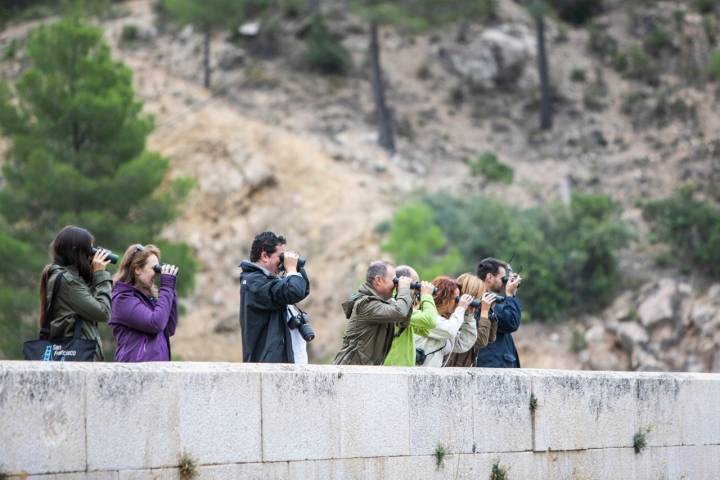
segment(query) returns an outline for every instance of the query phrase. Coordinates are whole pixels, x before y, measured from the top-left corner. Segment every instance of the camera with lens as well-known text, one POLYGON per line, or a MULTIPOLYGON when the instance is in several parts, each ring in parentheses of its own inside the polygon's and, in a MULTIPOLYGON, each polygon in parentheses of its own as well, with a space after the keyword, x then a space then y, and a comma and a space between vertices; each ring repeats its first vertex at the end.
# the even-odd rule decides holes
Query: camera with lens
MULTIPOLYGON (((297 261, 297 266, 298 270, 304 268, 306 261, 306 259, 302 256, 300 256, 297 261)), ((285 271, 284 260, 284 253, 280 254, 280 261, 279 270, 281 271, 285 271)))
POLYGON ((315 333, 308 321, 310 316, 305 312, 298 310, 297 314, 292 315, 289 320, 288 323, 289 328, 298 330, 302 337, 306 342, 311 342, 315 337, 315 333))
POLYGON ((161 267, 165 264, 163 264, 160 263, 153 266, 153 271, 158 274, 162 273, 161 272, 161 267))
POLYGON ((96 254, 98 250, 106 250, 108 253, 106 258, 113 264, 116 264, 119 258, 119 256, 113 253, 109 250, 105 249, 102 247, 92 247, 91 253, 94 255, 96 254))
MULTIPOLYGON (((409 288, 412 290, 420 291, 422 286, 420 281, 416 282, 411 282, 409 288)), ((396 288, 399 282, 399 278, 394 276, 393 280, 393 284, 394 284, 396 288)), ((436 289, 433 285, 432 295, 436 292, 436 289)))

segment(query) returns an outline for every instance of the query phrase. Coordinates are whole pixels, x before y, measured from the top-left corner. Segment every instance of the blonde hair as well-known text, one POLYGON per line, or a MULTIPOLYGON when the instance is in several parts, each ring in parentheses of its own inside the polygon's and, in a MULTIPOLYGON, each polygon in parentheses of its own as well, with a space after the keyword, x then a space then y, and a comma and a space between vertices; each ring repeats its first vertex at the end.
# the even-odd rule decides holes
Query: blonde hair
MULTIPOLYGON (((160 249, 156 246, 151 244, 149 245, 133 244, 128 247, 123 255, 120 265, 117 272, 113 278, 114 286, 118 282, 123 282, 135 286, 137 281, 135 273, 135 269, 142 268, 146 265, 148 259, 151 255, 155 255, 159 261, 161 257, 160 249)), ((157 295, 156 289, 153 285, 153 295, 157 295)))
POLYGON ((471 273, 462 273, 457 279, 457 284, 459 288, 461 295, 465 294, 469 294, 475 298, 479 298, 483 293, 484 288, 484 284, 480 278, 475 275, 471 273))

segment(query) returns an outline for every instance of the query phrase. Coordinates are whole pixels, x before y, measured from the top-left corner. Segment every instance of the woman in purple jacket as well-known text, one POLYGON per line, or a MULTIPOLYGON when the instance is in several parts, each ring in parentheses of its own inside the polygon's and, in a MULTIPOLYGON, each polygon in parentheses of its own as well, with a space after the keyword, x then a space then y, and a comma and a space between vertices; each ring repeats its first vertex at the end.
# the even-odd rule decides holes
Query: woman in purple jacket
POLYGON ((172 265, 160 265, 160 250, 154 245, 143 246, 138 244, 129 246, 124 255, 123 259, 114 279, 110 325, 117 344, 114 360, 120 362, 169 361, 171 357, 169 338, 174 334, 177 323, 177 310, 176 277, 179 268, 172 265), (154 283, 158 272, 160 277, 160 286, 159 291, 154 283))

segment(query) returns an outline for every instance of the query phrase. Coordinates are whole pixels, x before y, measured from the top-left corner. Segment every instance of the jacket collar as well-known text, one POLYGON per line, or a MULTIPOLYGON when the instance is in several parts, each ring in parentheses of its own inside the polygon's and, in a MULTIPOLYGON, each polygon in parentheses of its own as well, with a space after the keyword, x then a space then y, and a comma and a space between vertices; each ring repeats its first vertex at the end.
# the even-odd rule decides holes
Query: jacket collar
POLYGON ((244 274, 245 273, 254 271, 263 273, 266 276, 270 278, 274 278, 278 276, 273 274, 259 264, 252 262, 248 260, 243 260, 239 266, 242 270, 244 274))

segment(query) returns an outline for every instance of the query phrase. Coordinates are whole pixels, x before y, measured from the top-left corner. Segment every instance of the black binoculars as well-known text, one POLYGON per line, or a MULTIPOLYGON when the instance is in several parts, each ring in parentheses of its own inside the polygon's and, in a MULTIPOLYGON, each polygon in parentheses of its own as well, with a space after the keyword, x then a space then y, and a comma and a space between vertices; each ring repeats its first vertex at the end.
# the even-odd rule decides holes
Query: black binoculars
POLYGON ((111 262, 109 263, 115 264, 119 261, 119 256, 113 253, 109 250, 105 249, 102 247, 92 247, 91 253, 94 255, 96 254, 98 250, 106 250, 108 253, 106 258, 111 262))
MULTIPOLYGON (((412 282, 411 281, 409 289, 420 291, 421 289, 421 282, 412 282)), ((399 278, 394 276, 393 280, 393 284, 397 287, 397 286, 399 282, 399 278)), ((436 289, 433 285, 432 295, 436 292, 436 289)))
MULTIPOLYGON (((297 268, 300 269, 304 268, 306 261, 306 260, 303 256, 299 256, 297 263, 297 268)), ((281 264, 280 262, 279 268, 280 272, 285 270, 284 261, 284 253, 282 253, 281 255, 280 253, 280 258, 281 264)))
MULTIPOLYGON (((480 298, 476 298, 469 304, 468 308, 478 308, 482 305, 482 301, 480 298)), ((505 302, 506 298, 505 296, 496 295, 495 299, 495 303, 501 303, 505 302)), ((458 299, 459 301, 459 296, 458 299)))

